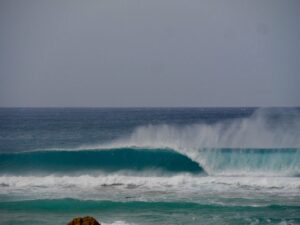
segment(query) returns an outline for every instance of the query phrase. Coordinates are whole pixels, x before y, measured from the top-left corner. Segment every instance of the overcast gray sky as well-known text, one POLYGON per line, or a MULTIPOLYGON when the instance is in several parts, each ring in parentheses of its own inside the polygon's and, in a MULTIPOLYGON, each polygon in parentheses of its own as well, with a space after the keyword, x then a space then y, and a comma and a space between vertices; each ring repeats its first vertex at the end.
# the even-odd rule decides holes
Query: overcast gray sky
POLYGON ((208 0, 91 0, 82 1, 49 0, 0 0, 0 106, 225 106, 300 106, 300 0, 226 0, 222 1, 208 0))

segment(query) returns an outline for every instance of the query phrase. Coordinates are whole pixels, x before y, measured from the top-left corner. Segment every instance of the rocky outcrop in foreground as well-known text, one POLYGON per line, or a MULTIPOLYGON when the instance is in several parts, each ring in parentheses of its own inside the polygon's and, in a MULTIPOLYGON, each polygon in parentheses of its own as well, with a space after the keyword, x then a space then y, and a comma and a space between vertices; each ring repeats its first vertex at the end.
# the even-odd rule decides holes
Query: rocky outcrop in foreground
POLYGON ((86 217, 81 217, 75 218, 66 225, 101 225, 97 220, 92 217, 88 216, 86 217))

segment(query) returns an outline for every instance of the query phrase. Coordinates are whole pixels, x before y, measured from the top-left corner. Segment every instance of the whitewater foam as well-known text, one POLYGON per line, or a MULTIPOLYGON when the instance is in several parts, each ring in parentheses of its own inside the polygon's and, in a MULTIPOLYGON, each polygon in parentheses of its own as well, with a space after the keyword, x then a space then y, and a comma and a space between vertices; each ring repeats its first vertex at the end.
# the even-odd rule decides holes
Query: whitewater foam
POLYGON ((151 198, 154 196, 147 194, 156 193, 159 198, 159 194, 166 195, 179 192, 182 195, 193 193, 209 193, 213 192, 217 193, 236 192, 256 192, 271 193, 300 194, 300 179, 293 177, 204 177, 194 176, 187 174, 183 174, 169 177, 152 177, 130 176, 116 175, 96 176, 84 175, 75 177, 73 176, 53 176, 55 175, 36 177, 38 176, 1 176, 0 181, 1 187, 0 194, 7 194, 8 190, 11 194, 23 193, 25 189, 27 194, 32 193, 36 195, 38 193, 43 193, 44 198, 50 195, 58 197, 63 196, 82 198, 96 197, 100 198, 115 195, 116 191, 120 194, 132 193, 136 196, 151 198))

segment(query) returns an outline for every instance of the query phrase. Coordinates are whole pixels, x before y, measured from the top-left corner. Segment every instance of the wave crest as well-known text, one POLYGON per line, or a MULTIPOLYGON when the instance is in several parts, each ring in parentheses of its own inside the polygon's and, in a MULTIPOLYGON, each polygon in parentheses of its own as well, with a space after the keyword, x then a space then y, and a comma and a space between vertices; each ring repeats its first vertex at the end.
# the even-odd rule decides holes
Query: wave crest
POLYGON ((42 151, 11 153, 0 153, 0 174, 33 174, 40 173, 44 174, 59 173, 67 174, 74 173, 80 174, 106 172, 129 171, 142 172, 149 171, 160 174, 167 173, 178 173, 182 172, 197 173, 203 172, 202 168, 195 162, 186 156, 172 150, 160 149, 152 149, 152 152, 146 149, 124 148, 119 149, 114 149, 98 151, 94 150, 68 151, 42 151))

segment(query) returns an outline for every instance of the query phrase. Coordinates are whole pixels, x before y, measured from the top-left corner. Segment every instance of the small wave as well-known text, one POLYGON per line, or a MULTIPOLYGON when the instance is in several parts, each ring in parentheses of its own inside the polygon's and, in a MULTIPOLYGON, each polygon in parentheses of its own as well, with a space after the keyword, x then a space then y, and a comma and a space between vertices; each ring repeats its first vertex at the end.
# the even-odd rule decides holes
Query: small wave
POLYGON ((65 199, 52 199, 0 202, 0 211, 4 216, 6 223, 13 224, 20 224, 24 223, 24 218, 30 221, 37 216, 45 218, 49 221, 57 223, 57 214, 64 221, 69 221, 70 215, 87 214, 92 215, 101 221, 101 224, 108 225, 123 225, 146 224, 210 224, 212 220, 214 224, 281 224, 298 224, 300 206, 273 204, 262 206, 233 206, 214 204, 203 204, 184 201, 158 201, 154 202, 140 201, 129 201, 125 202, 117 201, 85 201, 63 198, 65 199))
POLYGON ((63 199, 39 199, 35 200, 15 201, 0 202, 0 209, 4 209, 8 211, 12 210, 25 211, 38 211, 40 212, 45 211, 49 212, 50 211, 55 212, 60 211, 69 212, 67 211, 76 212, 87 212, 104 211, 121 210, 125 212, 128 211, 141 209, 144 210, 151 209, 162 210, 166 211, 176 209, 176 210, 183 209, 196 210, 203 209, 207 210, 212 209, 223 209, 242 211, 257 210, 257 208, 276 210, 284 209, 286 210, 290 209, 295 210, 300 210, 300 206, 278 205, 252 206, 235 206, 220 204, 202 204, 191 202, 183 202, 179 201, 177 202, 161 201, 157 202, 141 201, 128 201, 124 202, 116 201, 109 201, 81 200, 65 198, 63 199))

